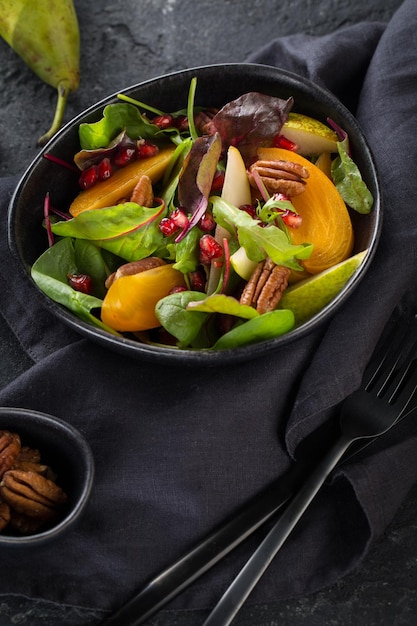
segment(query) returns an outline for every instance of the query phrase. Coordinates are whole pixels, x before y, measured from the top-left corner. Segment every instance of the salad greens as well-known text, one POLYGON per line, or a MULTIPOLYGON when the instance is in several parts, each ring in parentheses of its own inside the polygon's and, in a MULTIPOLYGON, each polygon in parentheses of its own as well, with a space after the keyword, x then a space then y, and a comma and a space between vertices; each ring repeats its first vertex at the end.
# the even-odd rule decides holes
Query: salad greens
POLYGON ((366 214, 370 213, 373 203, 373 199, 372 195, 364 182, 357 166, 349 155, 349 143, 347 135, 343 140, 337 143, 338 151, 338 156, 332 161, 331 172, 334 183, 340 194, 348 206, 362 214, 366 214))
MULTIPOLYGON (((257 264, 267 259, 294 272, 303 271, 302 262, 310 257, 314 246, 310 243, 292 244, 289 230, 297 224, 297 216, 290 198, 277 194, 269 197, 265 187, 259 187, 260 196, 252 206, 237 206, 221 194, 222 188, 214 185, 227 168, 227 149, 237 146, 245 164, 254 160, 259 147, 270 146, 274 138, 279 136, 294 102, 258 93, 247 93, 214 112, 194 107, 196 82, 192 79, 185 110, 168 114, 121 94, 121 102, 106 106, 99 121, 79 125, 80 150, 73 159, 80 171, 91 169, 94 174, 105 158, 110 164, 115 155, 127 149, 134 154, 135 147, 148 142, 156 151, 168 142, 176 146, 160 180, 153 181, 154 200, 151 206, 143 206, 129 199, 93 210, 83 210, 74 217, 61 211, 45 216, 48 233, 56 239, 33 265, 31 273, 34 281, 51 299, 66 307, 86 322, 118 336, 120 329, 103 322, 100 314, 104 301, 117 318, 118 302, 111 303, 112 281, 123 279, 114 274, 116 270, 154 257, 171 266, 182 277, 176 289, 154 302, 154 324, 146 331, 140 328, 130 336, 157 345, 165 342, 182 349, 230 349, 279 336, 295 327, 293 311, 282 309, 259 313, 254 306, 239 303, 239 295, 245 283, 230 262, 230 256, 239 249, 243 250, 248 264, 257 264), (70 276, 87 275, 91 280, 91 294, 73 289, 70 276), (213 287, 207 295, 205 286, 210 276, 213 287), (286 215, 291 215, 292 222, 284 220, 286 215)), ((372 197, 349 153, 348 137, 344 136, 338 144, 338 153, 331 166, 334 183, 347 204, 360 213, 368 213, 372 206, 372 197)), ((126 281, 126 297, 134 301, 137 281, 126 281)), ((152 268, 147 276, 152 286, 152 268)))
POLYGON ((31 271, 32 277, 41 290, 53 300, 65 306, 83 320, 116 335, 120 334, 102 323, 100 319, 91 312, 95 309, 101 309, 103 299, 77 291, 68 285, 68 274, 81 273, 84 269, 88 269, 89 275, 93 277, 93 281, 98 291, 102 291, 102 287, 108 272, 100 252, 94 245, 87 241, 64 238, 45 251, 34 264, 31 271))
POLYGON ((237 230, 239 234, 239 244, 245 248, 248 258, 254 261, 261 261, 268 256, 278 265, 284 265, 297 271, 302 269, 297 260, 308 259, 313 249, 312 244, 302 244, 298 246, 291 244, 285 231, 272 224, 267 228, 259 228, 259 224, 250 215, 227 202, 219 197, 212 197, 213 214, 216 223, 221 225, 232 234, 237 230))

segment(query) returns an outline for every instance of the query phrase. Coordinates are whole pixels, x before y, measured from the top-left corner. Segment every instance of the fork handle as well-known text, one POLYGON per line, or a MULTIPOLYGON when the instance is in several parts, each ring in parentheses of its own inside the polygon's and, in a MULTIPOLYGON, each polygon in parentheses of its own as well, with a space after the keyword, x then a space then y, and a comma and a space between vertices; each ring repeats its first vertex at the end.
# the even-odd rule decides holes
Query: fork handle
POLYGON ((102 626, 138 626, 146 621, 166 604, 253 533, 287 503, 310 473, 314 463, 309 453, 305 458, 294 463, 286 473, 275 480, 262 492, 249 501, 241 510, 210 533, 175 562, 160 572, 137 593, 114 613, 102 621, 102 626))
POLYGON ((342 435, 316 467, 290 502, 285 510, 229 587, 202 626, 228 626, 232 621, 296 525, 333 469, 351 444, 352 439, 342 435))

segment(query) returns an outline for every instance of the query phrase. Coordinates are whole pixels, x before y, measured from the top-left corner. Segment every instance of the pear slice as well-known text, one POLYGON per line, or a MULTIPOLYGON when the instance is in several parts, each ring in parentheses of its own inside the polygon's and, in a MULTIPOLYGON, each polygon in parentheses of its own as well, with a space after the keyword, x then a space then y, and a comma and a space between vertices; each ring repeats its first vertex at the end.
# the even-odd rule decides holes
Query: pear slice
POLYGON ((316 161, 315 162, 316 167, 317 167, 331 180, 332 180, 331 169, 331 156, 329 152, 322 152, 318 157, 316 161))
POLYGON ((251 203, 251 190, 245 164, 239 150, 233 146, 229 146, 227 154, 227 162, 225 172, 225 176, 221 195, 223 199, 237 207, 251 203))
POLYGON ((367 254, 367 250, 364 250, 330 268, 299 282, 288 288, 283 294, 278 306, 279 309, 290 309, 294 314, 297 326, 311 318, 320 311, 336 297, 364 260, 367 254))
POLYGON ((324 152, 336 153, 337 149, 338 136, 333 130, 318 120, 298 113, 290 112, 287 120, 283 126, 281 131, 282 135, 297 145, 297 152, 303 156, 312 155, 318 155, 324 152))
MULTIPOLYGON (((227 154, 227 160, 224 181, 221 196, 224 200, 237 207, 248 204, 252 202, 250 186, 245 164, 239 150, 233 146, 229 146, 227 154)), ((209 276, 207 284, 207 293, 210 294, 214 292, 217 287, 221 272, 221 267, 212 261, 210 268, 209 276)), ((215 232, 215 239, 223 246, 223 238, 230 239, 231 235, 223 226, 217 224, 215 232)))
POLYGON ((242 278, 247 281, 248 281, 258 263, 258 262, 250 260, 247 255, 244 247, 240 247, 239 249, 230 256, 230 262, 235 272, 242 278))

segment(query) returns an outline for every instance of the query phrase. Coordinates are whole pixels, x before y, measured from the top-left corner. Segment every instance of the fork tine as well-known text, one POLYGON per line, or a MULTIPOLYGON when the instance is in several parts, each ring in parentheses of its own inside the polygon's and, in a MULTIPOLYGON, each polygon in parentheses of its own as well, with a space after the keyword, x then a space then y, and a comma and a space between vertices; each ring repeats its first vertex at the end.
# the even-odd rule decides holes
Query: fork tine
POLYGON ((387 393, 390 388, 392 394, 394 388, 398 387, 398 371, 402 364, 409 362, 412 357, 415 356, 417 347, 417 328, 416 319, 414 318, 406 323, 402 322, 395 324, 394 328, 386 332, 381 345, 381 349, 376 351, 372 357, 366 369, 363 379, 363 387, 368 391, 373 391, 377 396, 381 397, 387 393))
POLYGON ((414 358, 405 363, 392 382, 386 393, 389 394, 388 400, 388 404, 395 405, 398 412, 398 417, 396 421, 400 419, 412 400, 417 389, 417 359, 414 358))

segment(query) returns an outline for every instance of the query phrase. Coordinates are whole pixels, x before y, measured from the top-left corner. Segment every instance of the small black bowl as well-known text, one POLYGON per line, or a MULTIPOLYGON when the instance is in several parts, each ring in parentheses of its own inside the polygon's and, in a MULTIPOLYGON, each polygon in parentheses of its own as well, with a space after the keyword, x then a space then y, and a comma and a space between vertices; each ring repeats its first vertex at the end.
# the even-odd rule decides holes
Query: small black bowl
MULTIPOLYGON (((356 288, 367 271, 374 254, 380 234, 382 213, 378 178, 373 158, 366 140, 354 117, 334 95, 304 78, 275 67, 253 64, 224 64, 189 69, 149 80, 119 92, 168 112, 185 108, 191 79, 197 77, 195 105, 219 107, 249 91, 255 91, 283 98, 294 97, 294 110, 325 122, 329 117, 348 133, 352 155, 374 199, 373 211, 368 215, 352 215, 355 234, 355 246, 353 253, 368 249, 368 254, 358 270, 333 301, 308 321, 283 336, 243 347, 221 351, 205 350, 180 350, 175 348, 150 345, 126 338, 120 338, 90 325, 40 293, 44 306, 66 324, 85 336, 108 348, 129 356, 161 362, 197 366, 221 365, 253 359, 280 348, 310 332, 318 326, 329 320, 356 288)), ((68 162, 72 162, 74 154, 79 150, 78 129, 80 123, 98 121, 106 105, 117 101, 117 94, 113 94, 90 108, 67 124, 44 148, 29 167, 19 183, 10 204, 9 215, 9 245, 27 279, 31 281, 30 267, 47 246, 46 234, 41 224, 45 194, 49 192, 56 206, 68 206, 79 190, 76 175, 52 163, 43 157, 47 151, 68 162)), ((34 294, 40 292, 32 282, 34 294)))
POLYGON ((6 430, 17 433, 20 437, 22 445, 38 449, 41 455, 41 463, 49 465, 57 477, 56 481, 68 496, 68 500, 63 517, 58 519, 56 523, 31 535, 19 535, 6 528, 0 535, 0 549, 6 547, 17 548, 22 547, 26 548, 44 544, 53 540, 57 540, 78 521, 89 499, 94 479, 94 460, 89 446, 82 434, 69 424, 56 417, 47 414, 24 408, 0 407, 0 431, 6 430))

